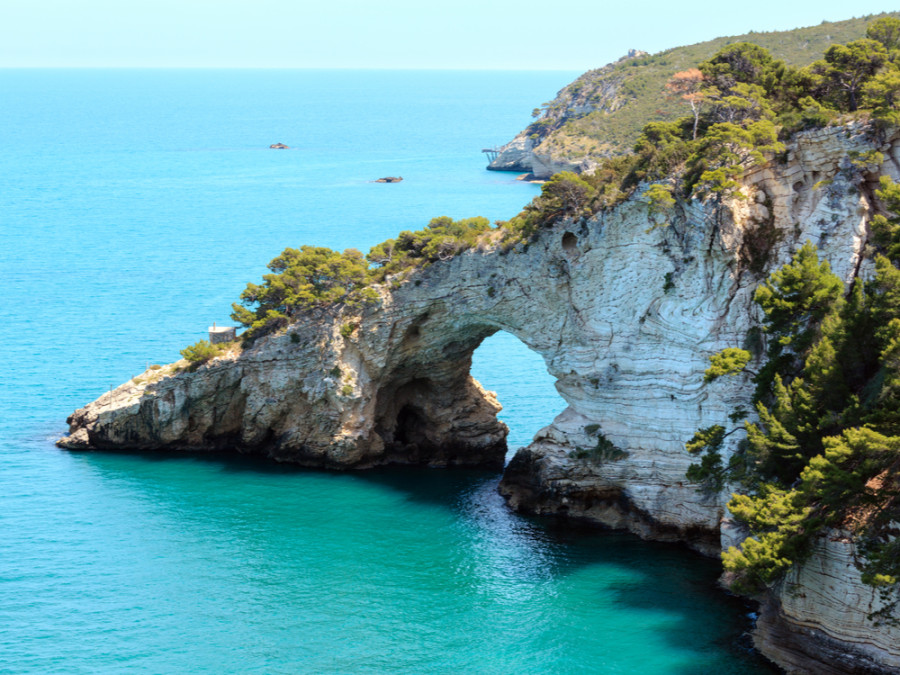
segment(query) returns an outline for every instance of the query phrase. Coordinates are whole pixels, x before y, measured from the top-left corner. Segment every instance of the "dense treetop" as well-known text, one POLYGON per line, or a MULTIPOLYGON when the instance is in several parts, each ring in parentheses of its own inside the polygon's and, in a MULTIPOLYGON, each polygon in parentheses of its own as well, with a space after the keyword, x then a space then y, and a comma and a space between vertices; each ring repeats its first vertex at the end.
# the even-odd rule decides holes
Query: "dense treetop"
POLYGON ((372 248, 366 257, 354 248, 339 252, 323 247, 303 246, 299 249, 288 248, 267 265, 273 273, 265 275, 261 285, 250 283, 241 295, 241 303, 233 303, 232 318, 246 327, 245 339, 251 339, 285 326, 304 312, 316 308, 332 308, 338 306, 356 307, 377 301, 380 296, 372 287, 372 283, 383 282, 389 274, 404 274, 416 268, 438 261, 447 260, 473 246, 480 235, 491 229, 488 219, 478 217, 455 221, 448 217, 437 217, 421 230, 415 232, 407 231, 372 248))

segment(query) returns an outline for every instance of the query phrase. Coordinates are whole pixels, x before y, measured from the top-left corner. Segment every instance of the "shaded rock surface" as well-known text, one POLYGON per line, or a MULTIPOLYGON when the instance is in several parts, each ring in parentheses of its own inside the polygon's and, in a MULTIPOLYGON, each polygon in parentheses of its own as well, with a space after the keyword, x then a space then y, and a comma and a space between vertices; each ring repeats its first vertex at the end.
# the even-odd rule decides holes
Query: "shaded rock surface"
POLYGON ((861 583, 856 563, 854 547, 842 533, 834 532, 819 540, 813 558, 804 567, 792 569, 773 595, 764 603, 753 640, 761 652, 791 673, 856 674, 884 674, 900 672, 900 626, 881 625, 876 629, 867 617, 885 606, 876 589, 861 583))
MULTIPOLYGON (((742 538, 724 508, 731 490, 705 495, 684 478, 691 459, 683 447, 696 429, 722 422, 737 405, 748 405, 754 388, 748 376, 729 377, 708 385, 702 379, 710 355, 726 347, 742 346, 760 317, 751 297, 761 278, 786 262, 801 243, 812 240, 845 283, 872 269, 864 254, 876 174, 898 175, 898 137, 876 140, 863 127, 851 125, 804 133, 791 145, 787 160, 749 170, 743 180, 743 198, 720 210, 698 199, 679 204, 667 227, 652 228, 642 194, 585 222, 563 222, 545 230, 531 243, 506 252, 490 241, 451 260, 429 266, 396 286, 380 286, 381 304, 356 315, 339 309, 311 314, 282 334, 264 338, 238 356, 220 358, 201 368, 141 384, 129 383, 72 414, 66 447, 206 450, 232 448, 310 466, 362 468, 391 462, 502 465, 507 428, 495 418, 500 405, 469 376, 472 353, 485 337, 505 329, 541 355, 568 407, 514 457, 500 487, 513 507, 531 513, 557 514, 630 530, 646 538, 681 541, 709 555, 742 538), (574 455, 598 442, 592 426, 627 454, 616 460, 577 459, 574 455), (859 169, 849 164, 848 153, 872 148, 885 153, 885 165, 859 169)), ((812 654, 826 639, 856 649, 860 634, 869 635, 863 654, 880 668, 894 668, 896 635, 845 611, 867 592, 856 575, 843 573, 835 600, 801 604, 782 587, 770 595, 756 639, 760 650, 789 667, 795 654, 812 654)), ((818 588, 830 552, 822 550, 800 571, 792 588, 818 588)), ((731 435, 724 454, 733 452, 739 439, 731 435)))

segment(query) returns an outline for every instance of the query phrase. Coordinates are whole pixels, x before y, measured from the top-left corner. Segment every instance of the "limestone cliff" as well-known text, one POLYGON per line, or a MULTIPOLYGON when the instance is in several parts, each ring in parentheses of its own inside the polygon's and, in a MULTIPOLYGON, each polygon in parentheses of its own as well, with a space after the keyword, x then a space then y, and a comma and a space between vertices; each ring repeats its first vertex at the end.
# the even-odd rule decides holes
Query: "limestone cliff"
MULTIPOLYGON (((900 134, 878 139, 865 126, 849 125, 799 134, 785 159, 749 171, 743 176, 743 198, 722 207, 696 199, 679 204, 667 227, 651 227, 641 194, 586 221, 558 223, 526 245, 505 251, 487 237, 479 247, 380 288, 381 303, 356 314, 339 308, 312 313, 283 333, 263 338, 243 353, 219 358, 193 372, 145 374, 147 381, 128 383, 73 414, 64 447, 206 450, 228 447, 310 466, 364 467, 393 462, 502 465, 506 428, 495 418, 500 405, 468 375, 472 353, 484 338, 502 329, 542 355, 568 407, 511 460, 500 488, 511 504, 522 511, 565 515, 630 530, 649 538, 683 541, 710 555, 742 537, 729 523, 724 505, 731 490, 705 495, 684 478, 691 459, 683 446, 697 428, 721 422, 736 405, 749 402, 753 387, 746 375, 703 384, 709 354, 740 345, 759 318, 751 295, 764 274, 787 262, 795 248, 810 239, 846 283, 870 269, 865 254, 873 182, 879 173, 900 175, 900 134), (598 432, 628 454, 604 461, 578 458, 578 449, 596 444, 598 432), (874 148, 885 154, 883 166, 860 167, 850 164, 847 153, 874 148)), ((840 669, 836 672, 890 672, 900 655, 896 630, 864 623, 866 589, 848 566, 840 575, 841 590, 801 603, 798 594, 827 586, 828 546, 769 597, 756 641, 762 651, 786 666, 796 662, 790 654, 804 653, 809 670, 816 673, 820 639, 843 648, 867 640, 860 650, 875 671, 840 669)))
POLYGON ((431 302, 419 311, 411 304, 403 309, 388 295, 382 312, 373 312, 354 338, 341 337, 341 315, 319 312, 292 326, 286 333, 264 338, 238 356, 226 355, 192 372, 170 366, 160 371, 148 371, 70 416, 71 435, 60 443, 71 449, 124 447, 144 450, 171 449, 202 451, 226 449, 265 455, 276 460, 326 468, 365 468, 384 463, 421 463, 438 466, 469 465, 503 466, 507 427, 495 417, 502 406, 469 375, 471 353, 448 341, 425 345, 419 334, 428 322, 428 312, 439 310, 431 302))
POLYGON ((626 148, 580 134, 565 133, 562 129, 566 124, 595 113, 605 115, 615 113, 633 98, 632 92, 624 90, 623 84, 628 78, 629 72, 621 67, 624 62, 647 54, 636 50, 632 50, 615 63, 586 73, 562 89, 552 101, 544 105, 539 118, 503 147, 494 160, 489 163, 488 169, 502 171, 523 171, 531 173, 537 178, 547 178, 560 171, 588 172, 596 167, 598 159, 626 148))
POLYGON ((764 603, 753 639, 760 651, 791 673, 815 672, 830 675, 847 673, 884 674, 900 672, 900 626, 881 625, 876 628, 867 616, 883 608, 883 601, 875 589, 860 582, 854 547, 844 533, 834 532, 819 541, 813 558, 804 567, 793 569, 764 603))

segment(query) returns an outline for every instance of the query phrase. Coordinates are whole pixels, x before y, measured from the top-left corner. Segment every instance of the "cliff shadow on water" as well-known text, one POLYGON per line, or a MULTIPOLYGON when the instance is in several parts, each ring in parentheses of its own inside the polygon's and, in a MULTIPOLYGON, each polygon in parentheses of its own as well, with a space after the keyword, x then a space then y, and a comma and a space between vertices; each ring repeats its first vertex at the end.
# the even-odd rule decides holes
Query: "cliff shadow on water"
MULTIPOLYGON (((716 565, 676 545, 641 541, 632 535, 586 528, 557 519, 522 516, 511 511, 497 493, 498 473, 474 469, 430 469, 419 467, 384 467, 353 473, 311 470, 233 455, 115 454, 74 454, 73 480, 92 482, 97 506, 129 513, 138 538, 120 534, 116 565, 130 560, 136 545, 161 574, 181 560, 180 584, 203 586, 223 575, 238 575, 261 616, 280 622, 289 606, 291 621, 280 629, 331 631, 316 623, 325 614, 347 612, 340 629, 343 639, 372 640, 379 624, 389 628, 394 611, 424 621, 418 641, 428 642, 431 629, 458 634, 487 627, 500 634, 479 639, 493 645, 490 657, 470 643, 464 650, 486 663, 498 663, 514 670, 526 667, 522 658, 538 645, 542 667, 567 669, 590 663, 646 672, 696 673, 700 672, 773 673, 749 649, 744 635, 751 625, 748 605, 722 594, 715 585, 716 565), (380 622, 360 624, 359 619, 383 611, 380 622), (329 587, 345 588, 340 600, 329 597, 329 587), (419 606, 431 603, 435 609, 425 619, 419 606), (228 560, 215 553, 227 541, 228 560), (178 532, 169 531, 169 521, 177 515, 178 532), (348 588, 342 584, 345 577, 356 579, 348 588), (170 540, 179 550, 166 550, 170 540)), ((408 662, 407 632, 393 635, 396 668, 408 662)), ((443 658, 458 659, 457 649, 449 648, 443 658)), ((102 526, 104 517, 96 514, 90 521, 102 526)))

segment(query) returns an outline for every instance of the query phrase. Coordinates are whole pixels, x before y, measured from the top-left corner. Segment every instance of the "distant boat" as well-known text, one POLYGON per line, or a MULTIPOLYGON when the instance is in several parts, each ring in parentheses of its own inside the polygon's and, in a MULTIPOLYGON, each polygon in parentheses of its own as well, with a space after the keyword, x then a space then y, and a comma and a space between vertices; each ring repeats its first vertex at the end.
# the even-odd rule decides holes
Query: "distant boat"
POLYGON ((387 177, 379 178, 373 182, 380 183, 395 183, 400 182, 404 179, 401 177, 392 177, 391 176, 387 177))
POLYGON ((276 143, 269 146, 270 149, 289 149, 291 148, 287 145, 283 143, 276 143))

